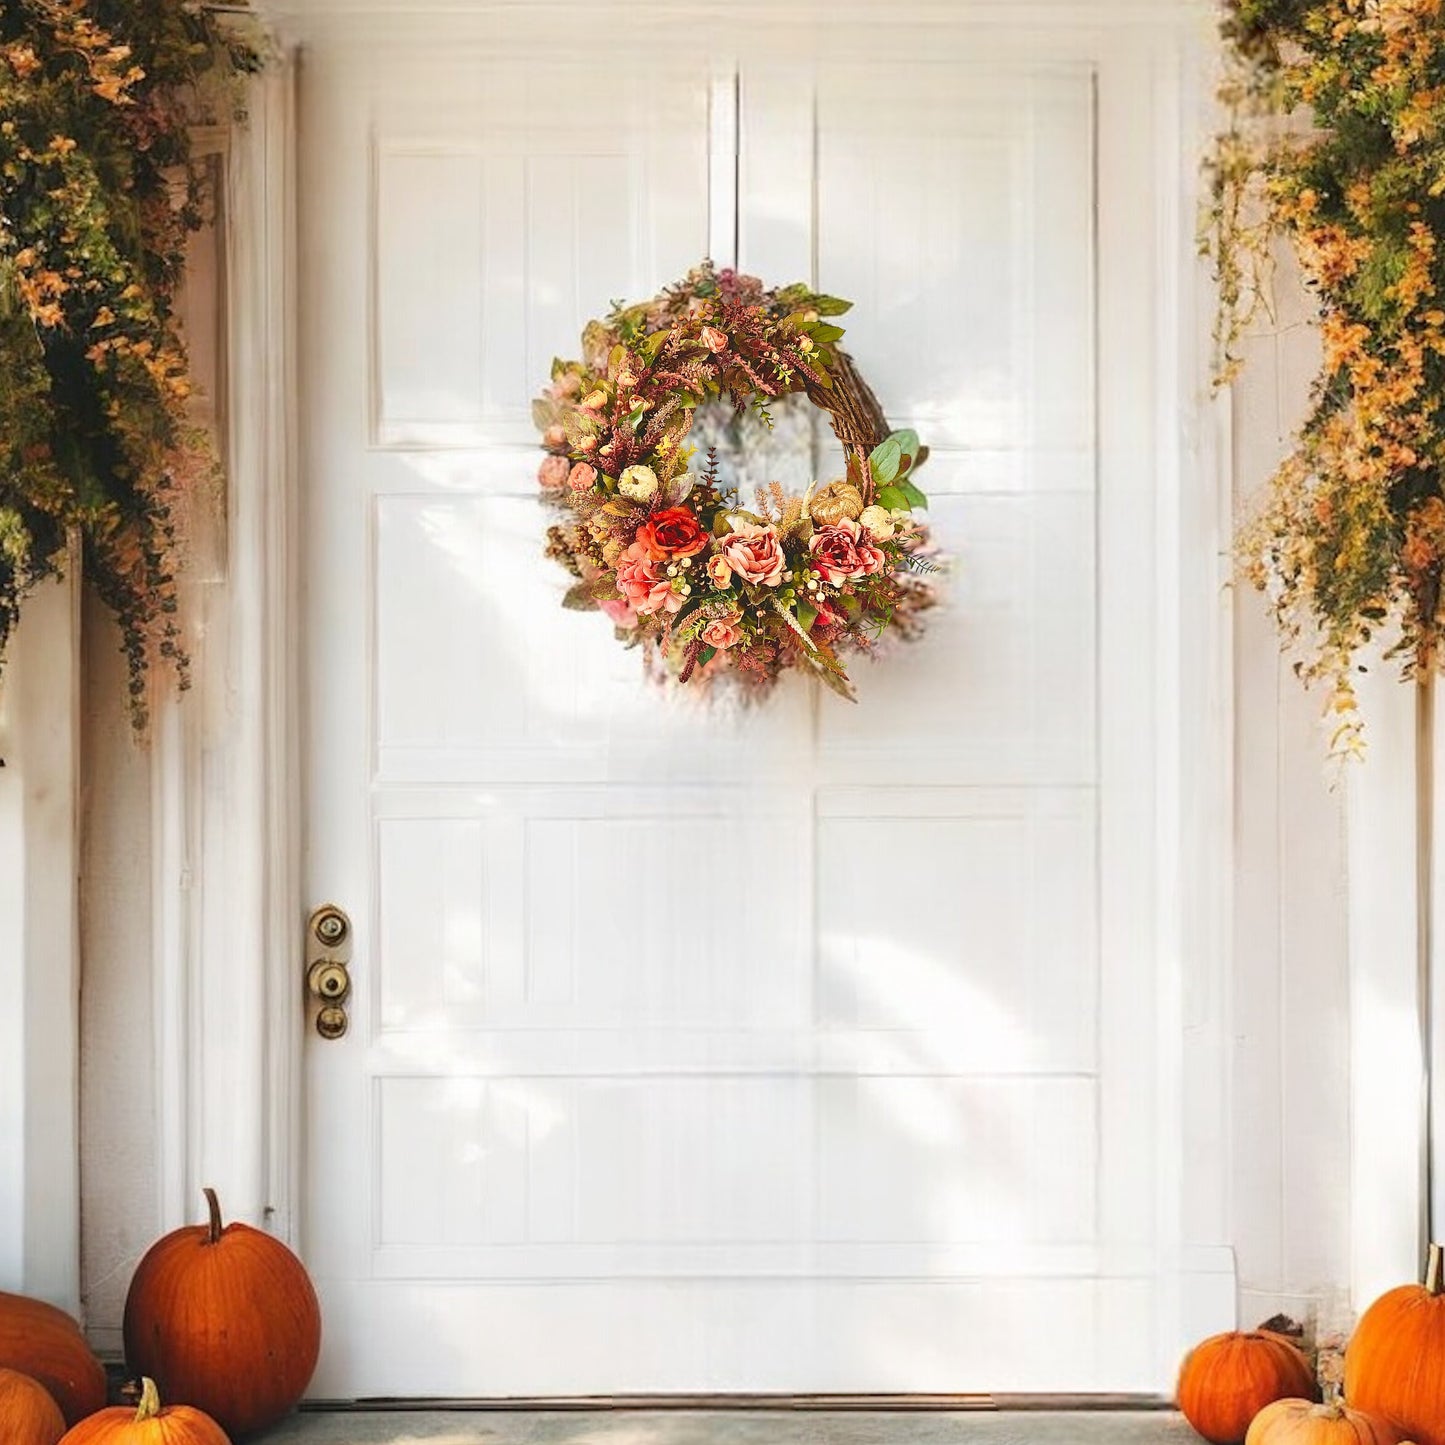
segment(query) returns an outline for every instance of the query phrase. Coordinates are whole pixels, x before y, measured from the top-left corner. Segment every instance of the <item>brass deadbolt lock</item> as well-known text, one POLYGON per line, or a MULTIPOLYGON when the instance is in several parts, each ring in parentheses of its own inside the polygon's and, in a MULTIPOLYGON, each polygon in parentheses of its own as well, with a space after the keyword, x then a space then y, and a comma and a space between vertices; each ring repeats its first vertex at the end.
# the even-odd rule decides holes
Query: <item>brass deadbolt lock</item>
POLYGON ((307 992, 319 1005, 315 1017, 315 1029, 324 1040, 340 1039, 348 1031, 349 1019, 345 1004, 353 989, 350 972, 352 925, 346 913, 336 905, 326 904, 313 911, 307 923, 305 960, 307 992))
POLYGON ((346 966, 339 962, 322 959, 313 963, 308 970, 308 987, 314 996, 326 1003, 338 1003, 349 994, 351 987, 350 975, 346 966))
POLYGON ((339 1039, 347 1032, 349 1021, 345 1009, 338 1005, 327 1005, 318 1012, 316 1023, 317 1032, 323 1038, 329 1040, 339 1039))
POLYGON ((316 911, 311 920, 311 927, 317 941, 326 949, 336 949, 344 943, 350 934, 350 923, 345 913, 334 906, 328 905, 316 911))

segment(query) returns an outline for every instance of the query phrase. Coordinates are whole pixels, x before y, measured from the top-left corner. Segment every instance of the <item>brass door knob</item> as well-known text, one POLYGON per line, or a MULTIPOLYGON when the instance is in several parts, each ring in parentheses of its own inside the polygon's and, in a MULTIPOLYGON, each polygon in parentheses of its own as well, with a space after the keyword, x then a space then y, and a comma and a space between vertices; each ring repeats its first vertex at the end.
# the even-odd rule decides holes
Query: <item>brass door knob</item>
POLYGON ((336 961, 322 959, 315 962, 309 967, 307 982, 312 995, 326 1003, 339 1003, 350 993, 351 983, 349 971, 345 965, 336 961))

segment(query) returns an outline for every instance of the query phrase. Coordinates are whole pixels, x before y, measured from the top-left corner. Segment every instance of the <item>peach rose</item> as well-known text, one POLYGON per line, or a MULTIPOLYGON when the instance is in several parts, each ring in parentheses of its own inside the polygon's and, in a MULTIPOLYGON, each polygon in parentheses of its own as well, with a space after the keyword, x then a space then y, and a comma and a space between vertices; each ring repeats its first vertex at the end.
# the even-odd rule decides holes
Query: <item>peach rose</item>
POLYGON ((587 463, 579 462, 571 468, 567 478, 568 484, 573 491, 578 493, 585 492, 591 489, 595 483, 598 474, 595 468, 587 463))
POLYGON ((547 489, 558 489, 567 483, 570 465, 567 458, 555 455, 546 457, 539 467, 538 478, 540 485, 547 489))
POLYGON ((773 526, 744 523, 735 526, 733 532, 722 540, 718 551, 731 570, 745 581, 754 585, 775 587, 781 584, 785 561, 778 533, 773 526))
POLYGON ((683 603, 683 597, 672 590, 671 581, 664 573, 662 562, 649 556, 645 544, 635 541, 622 555, 618 563, 616 578, 618 589, 637 614, 647 615, 661 611, 677 612, 683 603))
POLYGON ((724 651, 741 640, 741 632, 737 624, 739 619, 735 616, 714 619, 707 623, 700 634, 701 642, 719 651, 724 651))
POLYGON ((717 354, 727 349, 729 343, 726 334, 718 328, 706 324, 700 331, 700 339, 710 352, 717 354))
POLYGON ((706 569, 710 578, 717 588, 724 589, 730 586, 732 581, 732 572, 726 558, 719 554, 714 554, 707 562, 706 569))

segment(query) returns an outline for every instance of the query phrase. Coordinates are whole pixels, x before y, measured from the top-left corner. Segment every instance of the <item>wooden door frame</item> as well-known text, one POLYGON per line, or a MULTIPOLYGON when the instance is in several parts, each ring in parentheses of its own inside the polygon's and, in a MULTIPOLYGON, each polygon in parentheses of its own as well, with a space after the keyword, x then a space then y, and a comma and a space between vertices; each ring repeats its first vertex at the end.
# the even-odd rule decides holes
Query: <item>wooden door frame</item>
MULTIPOLYGON (((236 1210, 303 1248, 301 953, 302 873, 299 631, 297 430, 295 321, 294 65, 289 56, 256 86, 249 127, 231 144, 227 223, 231 368, 231 655, 206 665, 222 668, 231 705, 223 735, 202 737, 178 710, 158 725, 155 816, 158 827, 155 978, 162 1224, 193 1218, 200 1183, 219 1183, 236 1210)), ((1112 97, 1144 86, 1154 127, 1134 133, 1112 183, 1102 155, 1104 184, 1148 186, 1153 234, 1125 236, 1138 217, 1101 214, 1100 324, 1148 341, 1160 384, 1149 397, 1101 397, 1101 465, 1112 443, 1110 404, 1139 408, 1130 426, 1148 428, 1153 454, 1128 465, 1151 485, 1157 534, 1131 605, 1146 618, 1138 644, 1151 649, 1154 693, 1141 704, 1151 724, 1155 869, 1153 951, 1160 967, 1153 1019, 1138 1020, 1158 1061, 1153 1115, 1157 1180, 1153 1199, 1160 1293, 1156 1377, 1167 1381, 1183 1341, 1234 1318, 1235 1285, 1228 1202, 1229 882, 1232 861, 1228 449, 1224 410, 1207 400, 1209 285, 1193 251, 1198 144, 1212 114, 1206 98, 1211 44, 1201 5, 1160 0, 973 4, 958 25, 1071 31, 1098 73, 1104 126, 1112 97), (1154 286, 1139 286, 1141 246, 1154 286)), ((395 26, 363 2, 311 0, 301 28, 395 26)), ((497 23, 521 7, 459 0, 445 8, 494 44, 497 23)), ((889 9, 890 32, 906 19, 936 28, 944 12, 922 1, 889 9)), ((868 23, 871 9, 828 9, 839 30, 868 23)), ((778 4, 752 10, 760 27, 778 22, 778 4)), ((674 6, 663 25, 685 25, 692 7, 674 6)), ((788 9, 792 23, 812 12, 811 0, 788 9)), ((1138 116, 1114 118, 1121 136, 1138 116)))
POLYGON ((220 159, 227 498, 223 574, 194 656, 194 691, 156 709, 151 763, 153 1056, 159 1225, 166 1230, 198 1218, 202 1185, 216 1185, 229 1212, 295 1242, 300 1148, 300 878, 297 572, 294 235, 295 55, 278 38, 271 63, 248 89, 246 121, 214 141, 220 159))

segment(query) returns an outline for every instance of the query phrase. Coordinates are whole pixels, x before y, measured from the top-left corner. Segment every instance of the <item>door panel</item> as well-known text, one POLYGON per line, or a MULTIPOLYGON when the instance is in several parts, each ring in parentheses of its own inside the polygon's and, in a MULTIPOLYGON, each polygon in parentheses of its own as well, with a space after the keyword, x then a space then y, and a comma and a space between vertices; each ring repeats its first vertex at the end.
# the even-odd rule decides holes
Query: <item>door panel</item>
MULTIPOLYGON (((1101 689, 1095 372, 1094 79, 1086 68, 899 67, 892 84, 851 67, 743 71, 734 112, 703 70, 644 71, 613 113, 581 123, 557 102, 586 83, 575 61, 450 56, 414 41, 393 64, 352 51, 317 58, 307 73, 302 234, 307 382, 309 888, 357 918, 351 1033, 308 1045, 308 1253, 329 1320, 316 1394, 510 1395, 664 1391, 911 1391, 1121 1389, 1147 1383, 1156 1252, 1148 1228, 1121 1227, 1108 1202, 1147 1185, 1146 1131, 1112 1102, 1150 1079, 1148 1054, 1106 1045, 1100 926, 1116 864, 1100 841, 1114 802, 1101 786, 1096 715, 1114 693, 1101 689), (860 673, 857 708, 794 680, 760 708, 708 707, 654 690, 598 617, 561 610, 562 575, 543 557, 529 403, 553 353, 575 354, 581 321, 683 274, 726 227, 710 212, 735 167, 741 264, 779 283, 802 277, 857 301, 847 340, 895 425, 915 425, 934 452, 924 475, 941 544, 958 559, 925 640, 860 673)), ((779 428, 789 470, 832 476, 836 445, 813 417, 779 428)))

